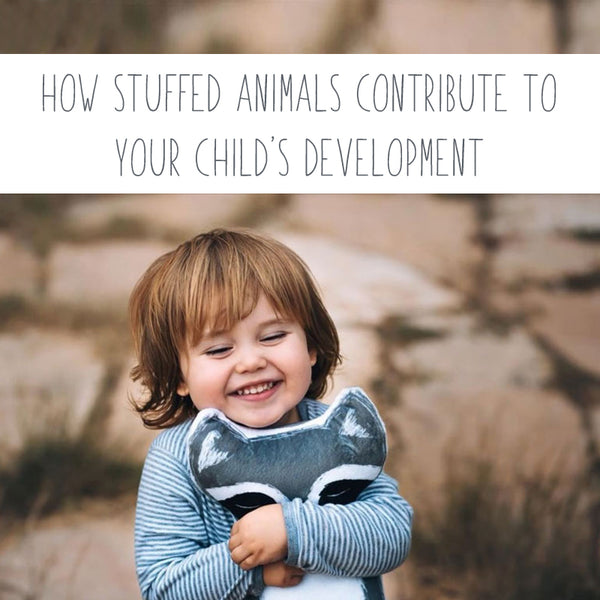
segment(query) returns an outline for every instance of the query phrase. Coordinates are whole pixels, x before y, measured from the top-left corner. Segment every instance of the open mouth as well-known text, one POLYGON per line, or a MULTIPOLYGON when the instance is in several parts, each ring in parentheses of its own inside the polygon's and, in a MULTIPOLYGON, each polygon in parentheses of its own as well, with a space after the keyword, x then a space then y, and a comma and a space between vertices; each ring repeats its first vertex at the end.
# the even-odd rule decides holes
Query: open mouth
POLYGON ((275 381, 268 382, 262 383, 241 388, 232 393, 233 395, 240 396, 247 396, 258 395, 274 388, 279 382, 275 381))

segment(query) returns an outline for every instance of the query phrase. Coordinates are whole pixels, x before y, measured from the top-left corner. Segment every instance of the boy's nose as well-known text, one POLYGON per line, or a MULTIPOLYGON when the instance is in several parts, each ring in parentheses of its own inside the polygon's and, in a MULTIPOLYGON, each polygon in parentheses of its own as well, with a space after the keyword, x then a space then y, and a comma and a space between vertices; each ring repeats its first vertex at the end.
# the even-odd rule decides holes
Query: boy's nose
POLYGON ((255 371, 259 369, 264 368, 267 364, 265 357, 259 352, 255 350, 247 350, 240 353, 236 366, 236 371, 240 373, 255 371))

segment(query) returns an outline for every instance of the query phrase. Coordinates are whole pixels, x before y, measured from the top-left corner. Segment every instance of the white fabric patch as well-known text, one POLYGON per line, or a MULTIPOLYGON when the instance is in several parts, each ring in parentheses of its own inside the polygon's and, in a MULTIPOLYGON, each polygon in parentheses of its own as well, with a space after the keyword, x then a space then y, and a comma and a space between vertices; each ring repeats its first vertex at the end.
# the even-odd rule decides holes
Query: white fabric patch
POLYGON ((349 410, 347 413, 341 429, 340 433, 349 437, 356 437, 367 438, 371 437, 367 431, 357 422, 354 410, 349 410))
POLYGON ((356 395, 370 402, 361 389, 356 387, 342 389, 335 399, 321 415, 313 419, 306 421, 300 421, 291 425, 273 428, 254 429, 231 421, 216 409, 203 409, 196 418, 192 427, 192 433, 199 424, 200 419, 206 420, 218 414, 220 420, 229 424, 234 429, 238 431, 248 439, 263 437, 274 437, 280 434, 300 430, 318 428, 324 426, 332 415, 337 411, 339 406, 343 404, 347 396, 356 395))
POLYGON ((319 502, 320 496, 326 486, 331 483, 339 481, 368 480, 372 481, 381 473, 381 468, 374 465, 362 465, 351 464, 347 465, 341 465, 330 470, 322 474, 312 485, 307 499, 315 503, 319 502))
POLYGON ((301 600, 326 598, 328 600, 364 600, 365 597, 363 589, 362 580, 358 578, 346 578, 334 576, 320 575, 305 575, 299 585, 289 588, 267 587, 261 595, 261 600, 301 600))
POLYGON ((241 482, 233 485, 210 488, 205 491, 217 501, 222 501, 227 500, 235 496, 247 493, 261 493, 273 499, 276 503, 281 504, 289 502, 289 499, 275 487, 265 484, 254 482, 241 482))
POLYGON ((206 468, 220 463, 229 458, 229 453, 221 451, 216 449, 216 441, 221 437, 221 433, 214 431, 208 433, 202 443, 197 463, 198 470, 201 471, 206 468))

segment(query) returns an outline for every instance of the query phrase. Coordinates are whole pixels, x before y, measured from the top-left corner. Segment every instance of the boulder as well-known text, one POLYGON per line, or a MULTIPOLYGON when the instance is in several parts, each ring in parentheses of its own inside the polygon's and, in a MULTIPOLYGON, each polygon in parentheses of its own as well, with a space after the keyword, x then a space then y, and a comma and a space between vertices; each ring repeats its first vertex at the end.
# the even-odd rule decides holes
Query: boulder
POLYGON ((2 583, 13 585, 23 593, 14 596, 7 592, 7 600, 25 597, 49 600, 63 600, 67 598, 84 598, 88 600, 129 600, 140 597, 135 572, 133 542, 133 512, 132 499, 126 505, 103 502, 101 507, 90 505, 85 509, 37 523, 22 534, 5 540, 0 555, 0 569, 3 575, 2 583))
POLYGON ((48 279, 47 294, 50 301, 99 310, 105 312, 124 312, 130 294, 134 285, 149 265, 163 253, 172 249, 173 245, 154 241, 142 242, 108 241, 85 244, 77 244, 61 243, 54 246, 48 261, 48 279))
POLYGON ((567 49, 570 52, 583 54, 587 53, 596 54, 600 52, 600 4, 595 0, 574 0, 568 3, 569 10, 570 30, 570 38, 567 49))
POLYGON ((418 506, 439 506, 440 494, 450 469, 463 467, 477 461, 488 463, 505 485, 519 488, 526 477, 558 477, 559 481, 568 482, 572 476, 581 474, 585 466, 585 440, 582 433, 578 411, 560 394, 550 390, 507 388, 477 392, 458 392, 449 385, 442 395, 432 396, 423 388, 412 386, 404 391, 402 408, 385 416, 397 425, 404 443, 402 458, 398 468, 407 495, 418 506))
POLYGON ((579 368, 589 372, 595 376, 600 378, 600 292, 595 291, 591 293, 556 293, 552 294, 530 293, 526 297, 534 315, 531 325, 534 332, 546 340, 561 354, 579 368))
POLYGON ((536 2, 529 0, 506 0, 500 3, 492 0, 422 0, 416 3, 409 0, 381 0, 370 39, 371 51, 402 53, 550 53, 556 51, 552 6, 550 2, 536 2))
POLYGON ((201 52, 286 53, 319 52, 325 50, 340 28, 361 9, 364 2, 360 0, 305 0, 301 2, 282 2, 275 0, 230 0, 226 2, 206 2, 191 6, 176 13, 167 25, 165 44, 167 52, 197 53, 201 52))
POLYGON ((232 220, 237 214, 248 209, 252 202, 252 198, 239 195, 184 195, 162 196, 123 196, 83 199, 71 206, 67 214, 68 222, 85 235, 85 231, 104 230, 110 235, 111 229, 127 222, 142 224, 150 234, 159 235, 164 231, 181 232, 182 240, 188 236, 232 220))
POLYGON ((21 296, 30 297, 39 292, 39 284, 40 268, 37 260, 33 253, 20 245, 8 234, 0 233, 0 271, 3 275, 0 279, 0 296, 21 296))
POLYGON ((275 237, 291 247, 307 262, 324 294, 324 302, 338 326, 349 324, 376 325, 388 314, 419 314, 426 312, 456 308, 459 302, 457 294, 437 284, 409 265, 376 252, 363 250, 349 244, 335 241, 320 235, 303 234, 280 230, 273 233, 275 237))
POLYGON ((37 435, 78 437, 90 416, 95 404, 105 370, 103 364, 96 356, 92 342, 82 337, 60 332, 29 329, 21 332, 0 334, 0 361, 4 367, 0 370, 0 428, 3 448, 15 452, 31 437, 37 435))
POLYGON ((144 392, 142 386, 130 379, 130 371, 136 361, 129 359, 126 364, 116 385, 111 394, 109 402, 110 409, 107 424, 107 440, 111 446, 119 448, 121 453, 130 460, 136 460, 143 463, 150 445, 158 431, 145 428, 139 415, 132 406, 131 401, 139 402, 143 398, 144 392))
POLYGON ((521 238, 525 236, 583 231, 600 229, 600 195, 517 195, 493 197, 493 215, 490 227, 492 233, 503 238, 521 238))
POLYGON ((462 290, 470 288, 472 270, 481 258, 481 249, 474 243, 478 225, 472 203, 433 196, 351 195, 301 195, 294 198, 286 214, 289 223, 339 240, 363 249, 375 251, 421 270, 432 279, 449 283, 462 290))
POLYGON ((541 284, 562 285, 562 280, 574 275, 582 276, 600 267, 600 247, 596 244, 585 244, 569 238, 556 235, 530 235, 523 238, 502 243, 498 251, 494 254, 491 262, 494 282, 503 286, 518 289, 528 284, 541 284))
POLYGON ((429 317, 410 321, 417 327, 439 333, 440 338, 409 345, 392 352, 392 359, 399 372, 422 382, 418 387, 421 397, 443 399, 451 389, 454 395, 485 393, 491 390, 506 389, 535 389, 545 386, 552 377, 551 365, 544 353, 539 349, 523 329, 514 329, 505 336, 479 330, 475 320, 468 316, 452 317, 429 317))
POLYGON ((340 367, 336 370, 333 386, 324 400, 333 400, 341 389, 354 386, 360 386, 370 395, 370 387, 372 382, 378 374, 381 349, 379 339, 373 330, 369 327, 342 325, 338 330, 343 361, 340 367))

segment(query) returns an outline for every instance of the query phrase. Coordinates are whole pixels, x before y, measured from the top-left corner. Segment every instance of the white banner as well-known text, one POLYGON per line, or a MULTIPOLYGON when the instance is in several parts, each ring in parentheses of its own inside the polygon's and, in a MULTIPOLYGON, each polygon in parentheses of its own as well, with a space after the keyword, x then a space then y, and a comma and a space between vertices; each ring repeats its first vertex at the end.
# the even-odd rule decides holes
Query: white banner
POLYGON ((0 193, 591 193, 600 192, 600 116, 600 55, 1 55, 0 110, 0 193))

